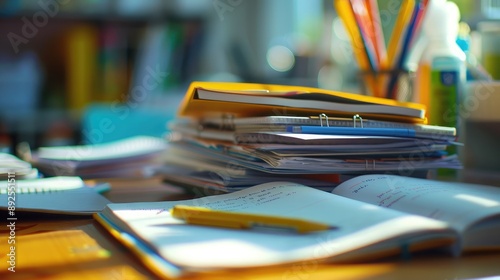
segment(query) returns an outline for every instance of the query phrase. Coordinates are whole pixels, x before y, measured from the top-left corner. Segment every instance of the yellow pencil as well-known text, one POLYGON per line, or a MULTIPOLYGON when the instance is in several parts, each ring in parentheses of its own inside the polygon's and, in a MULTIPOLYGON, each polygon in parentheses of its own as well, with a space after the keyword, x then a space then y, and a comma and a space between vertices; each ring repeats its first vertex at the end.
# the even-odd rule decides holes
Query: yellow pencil
POLYGON ((326 224, 300 219, 283 217, 237 212, 230 212, 210 209, 208 208, 183 205, 176 205, 170 210, 173 217, 184 220, 188 224, 207 226, 220 227, 238 229, 249 229, 255 227, 292 229, 299 233, 307 233, 317 231, 327 230, 337 228, 326 224))

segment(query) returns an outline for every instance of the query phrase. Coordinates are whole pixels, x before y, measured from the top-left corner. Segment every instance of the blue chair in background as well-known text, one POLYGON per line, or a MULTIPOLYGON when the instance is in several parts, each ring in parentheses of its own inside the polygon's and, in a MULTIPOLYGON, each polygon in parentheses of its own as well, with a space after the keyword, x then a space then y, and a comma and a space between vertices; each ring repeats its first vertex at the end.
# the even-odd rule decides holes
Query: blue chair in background
POLYGON ((116 103, 108 104, 93 104, 87 107, 82 117, 81 137, 84 144, 96 144, 114 141, 134 136, 141 135, 160 137, 164 137, 169 131, 166 124, 175 117, 176 111, 178 106, 178 102, 171 102, 171 105, 161 109, 157 108, 149 108, 139 107, 135 108, 127 103, 120 104, 116 103))

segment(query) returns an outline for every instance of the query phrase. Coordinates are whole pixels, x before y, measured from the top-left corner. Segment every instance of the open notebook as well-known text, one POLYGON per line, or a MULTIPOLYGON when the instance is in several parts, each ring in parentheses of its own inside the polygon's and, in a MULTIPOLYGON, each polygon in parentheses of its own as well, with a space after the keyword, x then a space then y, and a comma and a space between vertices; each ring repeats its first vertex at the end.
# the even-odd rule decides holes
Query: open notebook
POLYGON ((346 181, 330 193, 294 183, 282 182, 267 183, 232 193, 183 201, 165 202, 110 204, 101 212, 93 216, 118 239, 139 255, 145 264, 162 276, 178 276, 191 272, 266 266, 309 261, 346 261, 380 257, 395 253, 432 248, 445 248, 458 255, 461 251, 500 249, 500 190, 492 187, 474 186, 462 184, 445 183, 420 179, 386 175, 365 175, 346 181), (178 204, 207 207, 220 210, 300 218, 328 224, 338 228, 305 234, 252 230, 239 230, 189 225, 171 216, 169 209, 178 204))

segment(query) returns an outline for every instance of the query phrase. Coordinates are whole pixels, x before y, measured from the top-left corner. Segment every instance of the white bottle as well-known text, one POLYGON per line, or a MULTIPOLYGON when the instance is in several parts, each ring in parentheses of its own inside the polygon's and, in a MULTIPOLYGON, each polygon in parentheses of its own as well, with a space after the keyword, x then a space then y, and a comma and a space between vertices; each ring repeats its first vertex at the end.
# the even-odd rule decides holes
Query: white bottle
POLYGON ((461 92, 466 79, 466 56, 456 42, 458 34, 460 14, 458 8, 455 3, 443 0, 430 1, 431 5, 425 17, 423 24, 423 31, 428 43, 422 54, 417 71, 416 90, 416 101, 421 103, 427 106, 427 115, 429 124, 458 127, 458 111, 461 92))

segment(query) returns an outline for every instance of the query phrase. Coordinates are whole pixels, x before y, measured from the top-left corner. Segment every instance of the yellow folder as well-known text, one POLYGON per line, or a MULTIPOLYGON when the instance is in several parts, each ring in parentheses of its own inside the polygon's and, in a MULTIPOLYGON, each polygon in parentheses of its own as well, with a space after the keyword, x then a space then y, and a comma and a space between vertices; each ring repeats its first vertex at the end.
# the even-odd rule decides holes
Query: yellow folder
POLYGON ((333 117, 351 117, 358 115, 364 118, 416 123, 425 123, 425 105, 407 102, 399 102, 394 100, 309 87, 282 85, 245 83, 197 82, 193 82, 189 87, 180 107, 178 114, 181 117, 188 117, 198 119, 209 117, 241 117, 286 115, 293 116, 316 116, 323 114, 333 117))

